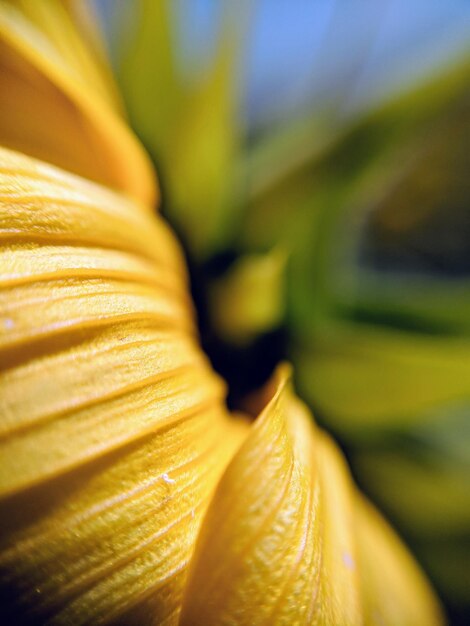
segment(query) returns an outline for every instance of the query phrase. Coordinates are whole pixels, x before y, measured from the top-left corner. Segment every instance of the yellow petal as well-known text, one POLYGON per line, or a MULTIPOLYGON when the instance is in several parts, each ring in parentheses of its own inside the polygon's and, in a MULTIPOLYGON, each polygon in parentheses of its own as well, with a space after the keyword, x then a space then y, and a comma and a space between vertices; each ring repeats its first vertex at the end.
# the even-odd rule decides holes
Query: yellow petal
POLYGON ((192 309, 187 296, 186 274, 180 250, 163 221, 135 209, 133 202, 97 185, 20 154, 0 148, 0 527, 1 623, 92 624, 120 618, 124 623, 176 623, 187 571, 200 521, 218 478, 244 436, 246 424, 228 417, 223 405, 224 385, 211 371, 196 343, 192 309))
POLYGON ((359 557, 359 568, 364 600, 364 622, 366 626, 424 626, 442 623, 441 610, 437 602, 418 567, 392 530, 371 504, 358 494, 356 498, 356 522, 359 557))
POLYGON ((129 194, 148 205, 153 205, 156 196, 154 175, 148 158, 116 109, 116 105, 101 71, 86 47, 68 12, 61 3, 21 2, 22 11, 9 3, 0 1, 0 144, 46 161, 129 194))
POLYGON ((96 17, 88 0, 47 0, 41 3, 34 0, 5 0, 10 4, 17 8, 36 28, 40 30, 59 53, 63 62, 67 64, 69 69, 82 83, 85 88, 92 91, 118 112, 122 111, 122 104, 109 66, 106 59, 105 49, 98 30, 96 17))
POLYGON ((442 624, 442 618, 427 583, 402 545, 382 521, 378 524, 376 511, 365 509, 358 498, 341 454, 328 437, 315 427, 307 410, 292 394, 286 384, 286 372, 280 371, 277 377, 277 389, 272 399, 258 418, 252 431, 224 473, 209 507, 199 535, 183 604, 182 624, 254 626, 264 624, 343 626, 357 624, 386 624, 426 626, 442 624), (386 574, 385 582, 381 581, 382 569, 386 574), (373 543, 377 535, 377 553, 373 543))

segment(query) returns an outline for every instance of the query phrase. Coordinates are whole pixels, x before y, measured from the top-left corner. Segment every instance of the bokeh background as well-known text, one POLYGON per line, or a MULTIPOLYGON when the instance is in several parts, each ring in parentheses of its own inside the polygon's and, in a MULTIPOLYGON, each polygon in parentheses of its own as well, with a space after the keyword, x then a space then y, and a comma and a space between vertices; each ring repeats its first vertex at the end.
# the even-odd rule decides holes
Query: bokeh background
POLYGON ((466 0, 311 0, 96 0, 132 124, 157 164, 163 197, 162 210, 185 245, 204 346, 218 371, 228 380, 230 406, 243 409, 249 394, 266 381, 278 361, 286 359, 294 363, 297 389, 322 425, 335 435, 346 453, 358 482, 400 530, 432 579, 453 624, 470 624, 470 3, 466 0))

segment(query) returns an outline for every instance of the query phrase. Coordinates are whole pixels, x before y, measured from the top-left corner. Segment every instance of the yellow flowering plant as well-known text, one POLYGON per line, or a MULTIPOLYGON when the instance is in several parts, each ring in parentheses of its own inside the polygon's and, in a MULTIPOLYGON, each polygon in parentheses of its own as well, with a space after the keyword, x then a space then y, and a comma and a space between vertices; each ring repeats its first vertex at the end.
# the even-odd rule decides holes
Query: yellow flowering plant
POLYGON ((154 212, 158 192, 149 159, 128 127, 93 24, 81 1, 1 1, 0 6, 0 521, 0 622, 7 624, 169 624, 234 625, 281 624, 431 626, 445 622, 438 602, 419 567, 381 516, 354 486, 343 456, 292 391, 289 366, 281 364, 272 379, 254 401, 253 414, 230 414, 225 405, 225 387, 200 348, 184 260, 179 244, 161 216, 154 212))

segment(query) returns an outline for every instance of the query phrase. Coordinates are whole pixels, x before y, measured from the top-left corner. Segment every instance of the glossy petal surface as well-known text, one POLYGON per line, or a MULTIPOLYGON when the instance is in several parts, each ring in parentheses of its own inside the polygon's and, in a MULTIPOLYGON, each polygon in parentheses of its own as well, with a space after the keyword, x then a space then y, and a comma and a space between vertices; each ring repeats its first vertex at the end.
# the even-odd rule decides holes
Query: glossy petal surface
POLYGON ((186 572, 200 520, 219 475, 244 436, 245 423, 228 417, 223 406, 224 386, 211 371, 195 340, 191 306, 186 293, 186 276, 178 246, 162 220, 148 217, 128 200, 98 186, 21 155, 0 150, 0 397, 2 418, 0 428, 0 577, 4 623, 88 624, 123 619, 125 623, 173 623, 177 619, 186 572))
POLYGON ((423 576, 399 540, 371 506, 363 503, 351 481, 344 459, 332 441, 314 425, 308 411, 293 395, 286 383, 286 374, 280 370, 273 397, 259 417, 250 434, 224 473, 207 513, 199 536, 182 615, 182 624, 227 625, 351 625, 355 624, 428 626, 443 623, 440 611, 423 576))
POLYGON ((130 194, 150 206, 155 202, 156 192, 154 175, 148 158, 116 109, 115 99, 109 87, 109 81, 100 69, 102 62, 95 59, 75 26, 70 14, 60 2, 25 2, 12 4, 2 1, 0 7, 0 145, 19 151, 130 194), (14 4, 25 5, 21 11, 14 4))

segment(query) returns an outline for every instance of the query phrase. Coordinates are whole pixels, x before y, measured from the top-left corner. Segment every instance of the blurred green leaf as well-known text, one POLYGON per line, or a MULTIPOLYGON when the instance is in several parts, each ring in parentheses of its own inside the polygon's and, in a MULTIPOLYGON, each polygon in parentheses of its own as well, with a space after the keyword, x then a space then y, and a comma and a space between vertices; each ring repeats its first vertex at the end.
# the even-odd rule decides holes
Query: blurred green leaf
POLYGON ((437 278, 429 276, 390 274, 385 275, 381 272, 369 270, 362 270, 354 288, 344 288, 344 280, 341 284, 343 292, 338 288, 338 306, 343 306, 342 315, 369 324, 388 326, 421 333, 439 334, 468 334, 470 330, 470 280, 463 278, 437 278))
POLYGON ((414 451, 377 452, 369 451, 356 456, 354 462, 359 479, 363 481, 372 495, 402 527, 417 533, 428 535, 445 535, 464 532, 470 525, 470 496, 468 488, 468 480, 469 466, 452 462, 448 458, 440 459, 436 454, 429 454, 427 459, 423 459, 414 451))
POLYGON ((342 307, 349 308, 349 314, 371 322, 388 323, 430 332, 458 333, 468 331, 470 320, 470 262, 468 243, 470 239, 470 214, 468 210, 468 201, 470 197, 470 180, 468 176, 468 146, 470 142, 470 88, 468 97, 451 117, 440 123, 429 138, 416 151, 408 167, 372 208, 360 230, 357 246, 350 246, 349 258, 345 259, 337 274, 335 297, 342 307))
POLYGON ((456 608, 468 602, 468 560, 470 544, 470 492, 468 488, 468 478, 470 471, 470 403, 436 412, 431 412, 428 421, 376 442, 372 445, 359 445, 353 459, 358 478, 366 487, 371 495, 412 543, 419 556, 441 590, 456 608))
POLYGON ((464 625, 469 613, 464 608, 468 603, 468 591, 470 587, 470 571, 468 565, 470 561, 470 533, 467 532, 464 536, 457 536, 436 538, 432 541, 420 541, 417 537, 413 544, 415 551, 423 564, 448 602, 458 609, 463 619, 457 623, 464 625))
POLYGON ((249 255, 239 258, 226 274, 213 285, 211 297, 213 320, 214 326, 221 336, 228 341, 237 344, 247 344, 257 336, 272 330, 279 326, 283 318, 285 306, 284 287, 286 256, 282 250, 276 249, 267 254, 249 255))
POLYGON ((222 247, 232 235, 234 212, 241 200, 235 189, 238 174, 236 162, 240 143, 241 130, 238 115, 238 72, 240 19, 232 19, 235 8, 226 6, 218 46, 211 63, 201 75, 193 75, 190 80, 184 80, 174 57, 174 5, 168 0, 140 0, 137 7, 135 33, 124 49, 121 66, 121 77, 133 124, 154 157, 164 184, 164 210, 177 227, 195 258, 203 259, 222 247))
POLYGON ((196 256, 206 256, 223 246, 231 236, 234 207, 239 200, 235 195, 235 162, 241 132, 237 122, 237 82, 236 77, 237 35, 227 24, 212 66, 199 84, 187 94, 184 109, 167 155, 167 172, 170 197, 168 211, 183 232, 191 249, 196 256))
POLYGON ((179 118, 183 113, 183 86, 177 70, 175 58, 175 44, 173 34, 173 14, 171 4, 168 0, 139 0, 128 7, 121 19, 125 22, 120 30, 121 43, 119 76, 126 102, 133 125, 156 160, 160 161, 171 147, 176 126, 179 118), (133 24, 133 29, 129 30, 129 23, 133 24))
MULTIPOLYGON (((258 148, 250 163, 253 169, 251 203, 247 209, 242 241, 245 246, 265 249, 280 241, 291 250, 293 273, 291 277, 291 324, 308 327, 322 316, 330 314, 329 303, 336 299, 335 286, 342 277, 340 272, 349 272, 356 259, 365 217, 394 192, 404 177, 414 180, 416 167, 436 139, 446 134, 456 118, 468 120, 470 61, 466 56, 453 66, 406 92, 352 121, 329 119, 324 111, 313 113, 310 119, 277 137, 258 148)), ((407 213, 409 219, 425 213, 426 206, 414 204, 407 213)), ((455 147, 455 142, 449 141, 450 148, 455 147)), ((427 200, 434 201, 432 194, 427 200)))
POLYGON ((291 179, 308 176, 318 167, 328 163, 346 174, 352 174, 368 166, 380 153, 413 137, 426 138, 438 120, 444 117, 452 119, 456 111, 460 110, 463 102, 468 102, 470 71, 470 57, 466 53, 460 58, 454 59, 446 67, 437 69, 434 74, 421 77, 418 84, 391 95, 381 103, 371 103, 370 108, 348 116, 339 116, 337 108, 316 110, 314 106, 303 118, 295 120, 291 125, 283 126, 276 132, 269 133, 255 144, 248 156, 251 170, 251 192, 254 200, 289 183, 291 179))
POLYGON ((308 345, 301 338, 293 359, 298 365, 298 377, 301 390, 314 406, 318 408, 326 421, 349 436, 354 436, 355 430, 400 428, 418 420, 426 421, 430 411, 442 405, 459 402, 470 398, 470 341, 464 339, 422 335, 350 323, 338 323, 322 329, 308 345))
MULTIPOLYGON (((441 459, 437 450, 424 456, 419 445, 402 450, 398 449, 384 453, 370 451, 357 454, 353 460, 358 478, 366 487, 370 494, 413 546, 415 552, 447 602, 458 612, 465 613, 465 606, 468 602, 468 592, 470 580, 468 566, 470 555, 470 497, 468 487, 469 464, 449 459, 448 453, 441 459)), ((468 437, 464 436, 468 448, 468 437)))

